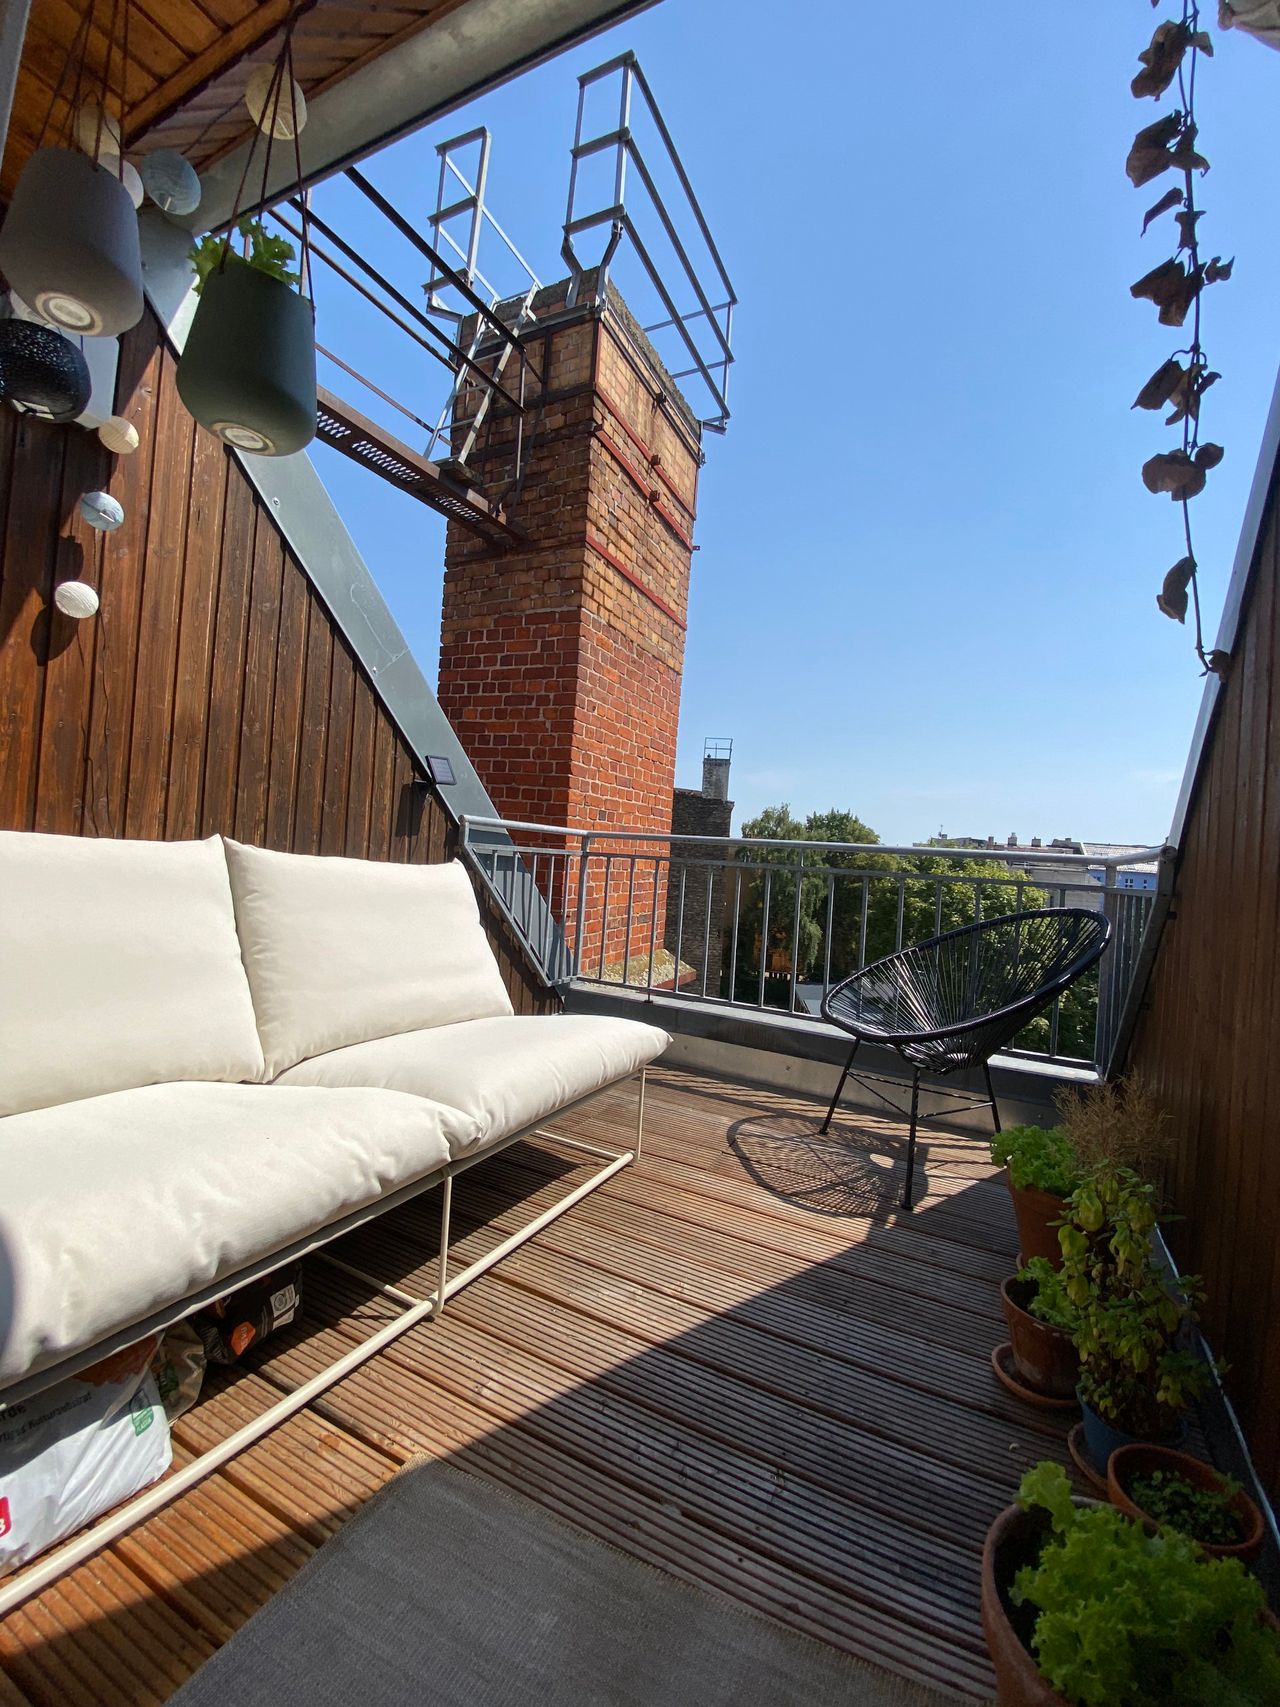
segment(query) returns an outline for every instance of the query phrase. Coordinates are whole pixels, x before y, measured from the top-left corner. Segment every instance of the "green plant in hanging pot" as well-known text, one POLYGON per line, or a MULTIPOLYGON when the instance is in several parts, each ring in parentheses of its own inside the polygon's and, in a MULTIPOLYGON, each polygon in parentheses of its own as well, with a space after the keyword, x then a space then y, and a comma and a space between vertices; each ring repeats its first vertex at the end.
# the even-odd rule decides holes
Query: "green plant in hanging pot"
POLYGON ((302 274, 290 266, 296 257, 292 243, 267 231, 259 219, 243 216, 235 227, 245 246, 243 255, 234 250, 229 236, 205 235, 191 252, 199 301, 178 368, 177 385, 182 400, 197 421, 235 448, 257 454, 285 455, 302 449, 314 436, 316 425, 316 369, 313 303, 297 290, 302 274))
POLYGON ((1175 1284, 1155 1256, 1152 1242, 1157 1220, 1154 1189, 1129 1169, 1103 1165, 1090 1173, 1069 1199, 1066 1221, 1060 1231, 1063 1288, 1074 1314, 1072 1335, 1080 1360, 1080 1389, 1087 1457, 1102 1475, 1112 1451, 1133 1441, 1166 1442, 1180 1438, 1186 1410, 1205 1392, 1211 1369, 1186 1344, 1202 1294, 1197 1279, 1184 1277, 1175 1284))

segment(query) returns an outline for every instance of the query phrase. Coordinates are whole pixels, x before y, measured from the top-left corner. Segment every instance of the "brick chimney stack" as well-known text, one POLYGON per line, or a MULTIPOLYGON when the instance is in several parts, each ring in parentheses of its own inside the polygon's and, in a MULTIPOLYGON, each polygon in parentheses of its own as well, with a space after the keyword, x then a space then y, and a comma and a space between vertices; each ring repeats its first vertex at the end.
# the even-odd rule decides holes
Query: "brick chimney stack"
MULTIPOLYGON (((699 426, 641 330, 616 294, 597 302, 589 275, 583 301, 569 307, 567 282, 541 290, 531 306, 537 321, 521 333, 531 369, 525 423, 526 468, 512 520, 530 536, 526 550, 496 551, 453 522, 447 536, 439 684, 439 700, 502 816, 581 828, 669 830, 701 435, 699 426)), ((496 407, 469 462, 490 494, 500 494, 514 467, 515 416, 496 407)), ((610 911, 610 959, 648 943, 653 904, 660 924, 665 910, 661 891, 634 910, 630 943, 616 942, 615 914, 610 911)), ((475 410, 475 398, 463 392, 457 413, 464 418, 475 410)))

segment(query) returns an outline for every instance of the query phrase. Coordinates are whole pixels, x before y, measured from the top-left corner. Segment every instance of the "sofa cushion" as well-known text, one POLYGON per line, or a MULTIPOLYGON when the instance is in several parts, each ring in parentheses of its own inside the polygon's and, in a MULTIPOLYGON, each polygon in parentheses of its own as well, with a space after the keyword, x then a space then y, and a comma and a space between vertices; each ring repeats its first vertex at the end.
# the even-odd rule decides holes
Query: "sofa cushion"
POLYGON ((672 1040, 666 1032, 643 1023, 607 1016, 557 1014, 482 1018, 353 1045, 298 1064, 280 1077, 279 1085, 387 1088, 432 1097, 473 1115, 479 1132, 453 1140, 454 1156, 494 1143, 543 1119, 563 1105, 632 1074, 658 1057, 672 1040))
POLYGON ((0 1120, 0 1389, 134 1324, 144 1325, 154 1313, 296 1242, 448 1162, 450 1144, 465 1143, 476 1131, 471 1118, 425 1099, 384 1091, 286 1089, 269 1086, 190 1083, 132 1089, 0 1120))
POLYGON ((337 857, 288 855, 226 841, 237 923, 269 1077, 307 1057, 364 1040, 483 1016, 511 1014, 511 1003, 482 927, 472 885, 461 863, 415 866, 337 857))
POLYGON ((159 843, 0 831, 0 1116, 112 1091, 172 1080, 254 1080, 263 1077, 263 1059, 237 937, 225 859, 220 840, 159 843))

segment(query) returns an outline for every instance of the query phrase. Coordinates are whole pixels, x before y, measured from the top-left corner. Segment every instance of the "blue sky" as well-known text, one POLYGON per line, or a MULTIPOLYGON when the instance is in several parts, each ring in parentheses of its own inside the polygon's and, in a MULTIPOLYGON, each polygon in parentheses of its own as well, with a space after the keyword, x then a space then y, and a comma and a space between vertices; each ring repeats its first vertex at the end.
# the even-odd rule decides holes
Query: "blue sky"
MULTIPOLYGON (((578 72, 634 47, 680 148, 739 295, 729 434, 708 437, 697 527, 677 781, 696 784, 704 735, 732 735, 738 819, 783 799, 797 812, 847 806, 894 842, 937 832, 1156 841, 1166 834, 1202 689, 1189 633, 1156 613, 1154 593, 1182 549, 1177 508, 1142 488, 1141 462, 1175 440, 1158 415, 1129 409, 1142 382, 1180 342, 1127 287, 1172 250, 1172 226, 1160 221, 1140 240, 1141 215, 1166 184, 1132 190, 1123 168, 1131 136, 1169 103, 1135 102, 1127 87, 1156 19, 1146 0, 1090 0, 1069 10, 997 0, 964 11, 938 0, 903 8, 816 1, 788 12, 767 0, 664 0, 661 5, 392 148, 367 169, 405 211, 425 219, 434 204, 435 143, 480 122, 494 133, 489 203, 544 282, 557 277, 578 72)), ((1206 294, 1204 344, 1222 379, 1204 402, 1204 432, 1228 452, 1193 508, 1209 637, 1215 632, 1280 354, 1280 222, 1275 218, 1274 117, 1280 97, 1280 56, 1237 32, 1214 32, 1217 58, 1203 63, 1198 90, 1206 252, 1238 256, 1234 278, 1206 294)), ((429 680, 436 679, 444 526, 432 513, 324 450, 316 461, 429 680)), ((339 349, 427 419, 440 408, 441 380, 399 340, 356 312, 345 316, 339 349)), ((317 195, 349 236, 362 230, 345 186, 317 195)), ((337 304, 321 284, 321 340, 333 341, 337 304)), ((383 255, 399 282, 418 282, 422 266, 383 255)))

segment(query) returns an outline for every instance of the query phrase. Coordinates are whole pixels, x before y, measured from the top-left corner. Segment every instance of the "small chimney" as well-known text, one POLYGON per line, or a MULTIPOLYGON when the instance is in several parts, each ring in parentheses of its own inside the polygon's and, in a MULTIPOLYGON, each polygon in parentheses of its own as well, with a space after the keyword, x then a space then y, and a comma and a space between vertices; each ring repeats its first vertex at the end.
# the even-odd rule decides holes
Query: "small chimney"
POLYGON ((1008 838, 1007 845, 1010 849, 1017 848, 1018 844, 1018 840, 1016 834, 1011 833, 1008 838))
POLYGON ((996 845, 995 839, 993 835, 988 835, 986 842, 987 849, 994 849, 996 845))
POLYGON ((704 742, 702 785, 703 798, 724 801, 729 799, 729 777, 732 753, 732 738, 707 738, 704 742))
POLYGON ((1038 849, 1042 848, 1042 839, 1038 836, 1031 839, 1031 847, 1034 849, 1038 849))

